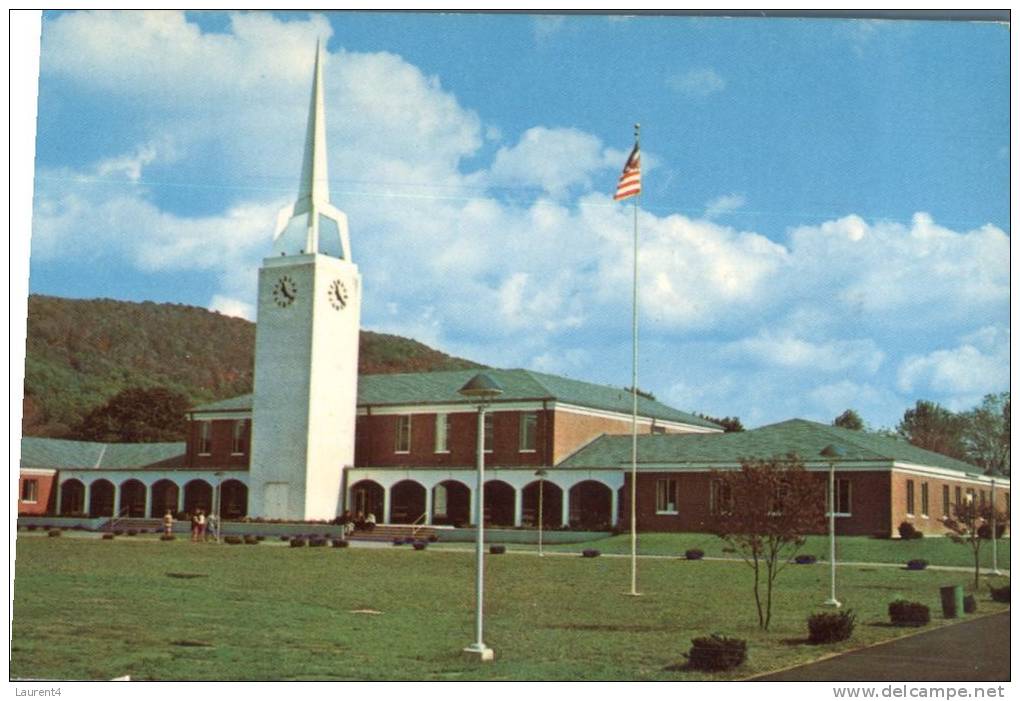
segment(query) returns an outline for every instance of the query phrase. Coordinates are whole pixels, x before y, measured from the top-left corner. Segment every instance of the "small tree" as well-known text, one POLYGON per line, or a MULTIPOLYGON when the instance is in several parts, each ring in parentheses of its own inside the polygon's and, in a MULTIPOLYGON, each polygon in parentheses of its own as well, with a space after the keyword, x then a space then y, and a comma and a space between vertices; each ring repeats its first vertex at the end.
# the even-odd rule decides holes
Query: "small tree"
POLYGON ((858 413, 852 409, 847 409, 833 420, 833 425, 839 427, 860 431, 864 429, 864 422, 858 413))
POLYGON ((806 535, 821 528, 824 523, 825 494, 823 483, 807 472, 799 458, 791 457, 743 461, 739 471, 714 472, 720 483, 719 495, 725 495, 725 502, 717 504, 712 524, 714 533, 732 546, 754 571, 754 593, 760 627, 767 630, 771 620, 773 591, 777 577, 804 543, 806 535))
POLYGON ((107 403, 92 410, 82 420, 75 437, 86 440, 109 442, 156 442, 182 440, 186 434, 186 416, 191 403, 187 396, 171 389, 160 387, 146 388, 132 387, 115 394, 107 403))
POLYGON ((951 532, 946 535, 955 543, 967 545, 971 548, 974 560, 974 587, 976 591, 979 587, 980 563, 980 553, 984 539, 981 532, 983 526, 991 524, 994 514, 994 520, 997 527, 1008 523, 1008 515, 1004 512, 994 509, 994 505, 989 504, 979 505, 976 499, 968 498, 964 503, 952 505, 952 517, 946 520, 945 525, 951 532))

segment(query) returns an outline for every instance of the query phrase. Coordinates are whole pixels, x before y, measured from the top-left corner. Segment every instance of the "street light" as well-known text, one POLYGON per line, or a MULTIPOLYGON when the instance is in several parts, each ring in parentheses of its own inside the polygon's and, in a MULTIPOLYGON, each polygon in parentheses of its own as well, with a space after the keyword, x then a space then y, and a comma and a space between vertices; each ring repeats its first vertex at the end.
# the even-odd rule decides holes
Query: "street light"
POLYGON ((476 527, 476 641, 462 650, 466 656, 479 661, 493 661, 495 652, 483 643, 484 563, 484 485, 485 445, 485 410, 488 403, 503 393, 503 387, 486 373, 478 373, 458 390, 461 395, 478 402, 477 439, 477 453, 476 466, 477 470, 476 507, 475 511, 476 527))
POLYGON ((543 504, 544 482, 544 478, 547 474, 546 470, 541 468, 534 473, 539 479, 538 519, 538 554, 540 557, 544 556, 543 547, 543 504))
POLYGON ((222 482, 223 472, 216 472, 217 482, 215 509, 215 533, 217 545, 221 543, 221 513, 222 491, 222 482))
POLYGON ((836 509, 835 498, 835 461, 842 458, 846 455, 846 451, 841 447, 829 444, 819 454, 829 460, 829 477, 828 492, 829 520, 830 562, 830 597, 824 604, 839 608, 841 604, 836 598, 835 570, 836 566, 835 543, 835 513, 836 509))
POLYGON ((996 501, 996 482, 994 476, 991 480, 991 522, 990 526, 991 530, 992 548, 992 574, 997 575, 1001 575, 997 562, 997 540, 996 501))

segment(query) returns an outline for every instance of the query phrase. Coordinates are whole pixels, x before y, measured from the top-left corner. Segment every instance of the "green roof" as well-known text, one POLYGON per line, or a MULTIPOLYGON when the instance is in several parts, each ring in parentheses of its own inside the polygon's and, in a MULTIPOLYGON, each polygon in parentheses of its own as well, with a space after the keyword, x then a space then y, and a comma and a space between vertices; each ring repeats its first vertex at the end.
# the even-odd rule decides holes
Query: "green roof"
MULTIPOLYGON (((490 369, 483 372, 502 385, 503 393, 495 403, 508 402, 551 400, 588 408, 630 414, 632 410, 632 395, 625 389, 590 383, 522 369, 504 370, 490 369)), ((358 387, 358 406, 367 406, 450 404, 455 403, 472 404, 457 391, 480 371, 476 369, 421 373, 360 375, 358 387)), ((692 414, 675 409, 660 402, 638 396, 638 412, 640 416, 719 430, 717 424, 692 414)), ((196 407, 192 411, 204 412, 252 410, 252 394, 237 397, 196 407)))
POLYGON ((32 467, 68 469, 137 469, 154 468, 159 469, 183 467, 187 448, 185 442, 112 444, 33 437, 22 437, 21 467, 32 467))
MULTIPOLYGON (((638 464, 674 464, 679 468, 702 469, 705 465, 739 463, 742 459, 755 458, 765 459, 793 453, 808 461, 826 461, 819 454, 828 445, 840 446, 846 454, 835 462, 875 462, 888 463, 895 461, 948 469, 964 473, 981 474, 983 470, 970 464, 914 446, 904 440, 885 435, 842 428, 800 419, 794 419, 747 431, 719 434, 672 434, 639 436, 638 464)), ((629 436, 606 436, 597 439, 564 460, 558 467, 580 468, 619 467, 630 463, 631 440, 629 436)))

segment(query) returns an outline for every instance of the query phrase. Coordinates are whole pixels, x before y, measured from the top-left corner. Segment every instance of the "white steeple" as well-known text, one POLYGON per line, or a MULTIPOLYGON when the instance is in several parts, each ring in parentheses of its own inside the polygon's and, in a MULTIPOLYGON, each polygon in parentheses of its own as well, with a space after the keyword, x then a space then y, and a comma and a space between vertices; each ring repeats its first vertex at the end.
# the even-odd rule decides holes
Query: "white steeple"
POLYGON ((280 212, 274 237, 273 255, 323 254, 351 261, 348 229, 346 215, 330 204, 329 194, 323 78, 323 55, 321 43, 317 42, 311 95, 298 197, 295 204, 280 212))

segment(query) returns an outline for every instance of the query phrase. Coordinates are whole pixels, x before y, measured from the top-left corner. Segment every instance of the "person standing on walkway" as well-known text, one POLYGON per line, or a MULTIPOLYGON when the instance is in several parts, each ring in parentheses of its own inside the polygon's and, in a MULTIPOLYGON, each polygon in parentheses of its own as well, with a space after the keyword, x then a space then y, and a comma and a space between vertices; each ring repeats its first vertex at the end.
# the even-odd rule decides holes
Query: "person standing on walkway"
POLYGON ((203 509, 198 509, 196 519, 196 531, 197 529, 196 538, 197 542, 205 542, 206 522, 207 524, 206 517, 203 509))
POLYGON ((172 512, 168 509, 165 514, 163 518, 164 535, 168 536, 172 535, 174 520, 172 512))

